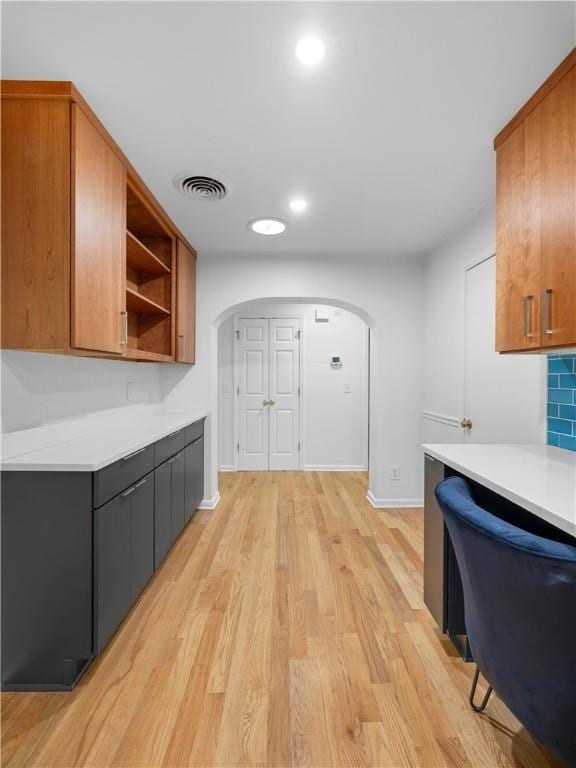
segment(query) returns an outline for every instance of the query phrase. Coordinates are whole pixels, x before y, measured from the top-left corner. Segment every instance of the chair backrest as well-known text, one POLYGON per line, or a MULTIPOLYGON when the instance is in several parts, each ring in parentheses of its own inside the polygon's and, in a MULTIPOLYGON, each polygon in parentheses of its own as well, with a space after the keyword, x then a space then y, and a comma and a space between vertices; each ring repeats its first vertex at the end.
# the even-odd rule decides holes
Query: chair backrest
POLYGON ((539 537, 507 523, 475 504, 468 484, 460 477, 451 477, 439 484, 436 492, 457 558, 464 592, 466 627, 474 660, 497 693, 526 728, 545 746, 568 762, 569 766, 576 766, 576 547, 539 537))

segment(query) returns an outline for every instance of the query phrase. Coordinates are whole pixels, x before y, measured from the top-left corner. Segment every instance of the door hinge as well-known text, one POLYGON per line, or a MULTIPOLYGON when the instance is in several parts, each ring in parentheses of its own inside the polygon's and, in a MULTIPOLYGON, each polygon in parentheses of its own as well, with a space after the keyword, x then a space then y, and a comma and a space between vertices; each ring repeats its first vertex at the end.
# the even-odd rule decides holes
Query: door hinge
POLYGON ((298 396, 302 395, 301 394, 301 388, 302 387, 298 386, 298 396))
POLYGON ((296 333, 296 338, 299 339, 301 338, 301 330, 298 330, 296 333))
POLYGON ((302 450, 301 449, 301 444, 302 443, 298 442, 298 451, 302 450))
POLYGON ((235 331, 235 334, 238 341, 240 338, 240 331, 239 329, 235 331))
POLYGON ((237 452, 241 451, 240 450, 240 444, 238 441, 236 448, 237 448, 237 452))
POLYGON ((240 393, 240 388, 238 385, 237 390, 237 395, 241 394, 240 393))

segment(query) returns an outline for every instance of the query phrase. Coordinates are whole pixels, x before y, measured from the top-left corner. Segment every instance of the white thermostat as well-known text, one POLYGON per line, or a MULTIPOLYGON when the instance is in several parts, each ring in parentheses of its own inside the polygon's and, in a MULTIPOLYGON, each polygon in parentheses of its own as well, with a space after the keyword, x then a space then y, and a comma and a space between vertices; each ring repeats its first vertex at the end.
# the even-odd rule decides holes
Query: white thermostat
POLYGON ((331 355, 330 358, 330 364, 331 368, 335 368, 337 369, 342 367, 342 359, 340 355, 331 355))

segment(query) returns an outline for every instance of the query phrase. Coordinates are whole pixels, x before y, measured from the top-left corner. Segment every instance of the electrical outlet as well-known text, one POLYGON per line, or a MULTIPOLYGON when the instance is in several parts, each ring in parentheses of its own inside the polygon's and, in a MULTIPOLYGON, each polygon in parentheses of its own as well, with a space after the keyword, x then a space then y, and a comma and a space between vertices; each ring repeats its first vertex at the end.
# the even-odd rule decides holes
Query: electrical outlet
POLYGON ((398 466, 392 466, 391 469, 390 476, 391 474, 391 480, 396 481, 400 479, 400 467, 398 466))

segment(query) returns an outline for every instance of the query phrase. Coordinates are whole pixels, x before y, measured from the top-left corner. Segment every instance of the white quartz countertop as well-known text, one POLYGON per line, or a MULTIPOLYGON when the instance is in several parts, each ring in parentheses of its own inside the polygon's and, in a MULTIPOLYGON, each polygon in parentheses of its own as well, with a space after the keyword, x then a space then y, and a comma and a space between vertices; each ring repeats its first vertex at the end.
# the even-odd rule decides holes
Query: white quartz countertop
POLYGON ((545 445, 491 445, 469 444, 424 444, 425 453, 467 476, 571 535, 576 537, 576 453, 545 445))
POLYGON ((206 413, 167 413, 151 407, 145 407, 132 413, 129 419, 117 418, 112 420, 109 414, 99 420, 95 418, 85 421, 71 422, 4 435, 1 469, 13 471, 96 471, 206 416, 206 413))

